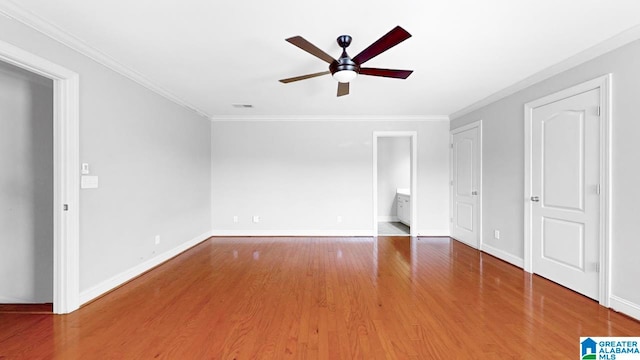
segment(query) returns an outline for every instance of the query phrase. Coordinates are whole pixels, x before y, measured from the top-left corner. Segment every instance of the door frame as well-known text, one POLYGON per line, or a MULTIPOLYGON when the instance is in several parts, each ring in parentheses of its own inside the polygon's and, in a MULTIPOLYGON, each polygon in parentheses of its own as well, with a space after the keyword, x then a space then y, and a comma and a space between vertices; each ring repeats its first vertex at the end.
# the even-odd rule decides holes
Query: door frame
POLYGON ((390 137, 408 137, 410 140, 410 154, 411 158, 410 165, 410 180, 411 202, 410 200, 411 215, 410 236, 414 237, 418 236, 418 226, 417 205, 418 201, 417 190, 417 131, 374 131, 372 143, 373 153, 373 236, 378 237, 378 147, 378 139, 390 137))
POLYGON ((79 141, 79 75, 74 72, 10 44, 0 41, 0 60, 31 72, 53 80, 53 163, 54 167, 53 182, 53 268, 53 312, 57 314, 69 313, 79 308, 79 141))
POLYGON ((454 135, 474 128, 478 128, 478 171, 477 175, 478 193, 478 202, 476 212, 478 215, 478 236, 476 240, 476 249, 481 250, 483 245, 483 235, 482 208, 483 190, 482 186, 483 170, 483 145, 482 141, 483 135, 482 119, 476 121, 460 127, 450 130, 450 182, 450 220, 449 227, 450 234, 453 234, 454 214, 454 200, 453 187, 454 183, 453 172, 454 163, 453 150, 453 139, 454 135))
POLYGON ((529 199, 532 195, 532 162, 533 110, 538 107, 595 89, 600 89, 600 114, 601 118, 600 129, 600 208, 599 231, 598 237, 599 241, 599 304, 609 308, 611 290, 610 267, 610 257, 611 219, 610 215, 611 201, 611 90, 612 74, 608 74, 524 104, 524 126, 525 134, 524 143, 525 147, 524 174, 524 270, 529 273, 534 273, 533 265, 532 236, 532 203, 529 199))

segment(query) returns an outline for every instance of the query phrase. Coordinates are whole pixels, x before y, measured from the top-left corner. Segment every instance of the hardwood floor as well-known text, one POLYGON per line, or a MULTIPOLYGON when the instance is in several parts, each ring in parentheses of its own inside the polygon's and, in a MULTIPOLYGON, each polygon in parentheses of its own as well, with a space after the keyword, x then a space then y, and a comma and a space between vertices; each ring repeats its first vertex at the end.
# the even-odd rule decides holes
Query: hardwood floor
POLYGON ((212 238, 163 265, 71 314, 62 316, 35 314, 0 313, 0 359, 134 359, 155 358, 178 359, 384 359, 488 359, 579 358, 579 336, 640 336, 640 322, 601 307, 595 302, 537 276, 526 275, 522 270, 447 238, 380 237, 376 240, 369 238, 212 238))

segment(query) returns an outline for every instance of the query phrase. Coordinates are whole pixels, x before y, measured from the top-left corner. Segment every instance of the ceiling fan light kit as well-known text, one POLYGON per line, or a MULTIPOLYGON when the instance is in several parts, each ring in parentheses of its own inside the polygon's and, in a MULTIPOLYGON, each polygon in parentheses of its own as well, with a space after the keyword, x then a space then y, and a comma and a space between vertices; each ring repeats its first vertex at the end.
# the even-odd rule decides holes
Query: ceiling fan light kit
POLYGON ((339 70, 335 72, 332 74, 333 78, 339 82, 344 83, 348 83, 352 81, 356 78, 358 74, 356 71, 352 70, 339 70))
POLYGON ((279 80, 283 83, 288 83, 324 75, 331 73, 333 78, 338 81, 338 87, 337 96, 343 96, 349 94, 349 83, 355 79, 359 74, 373 76, 405 79, 414 71, 410 70, 400 70, 373 68, 361 68, 362 64, 385 51, 397 45, 411 36, 408 32, 399 26, 397 26, 361 52, 352 58, 347 54, 346 49, 351 43, 352 37, 348 35, 342 35, 337 38, 338 45, 343 49, 342 54, 339 59, 335 59, 311 43, 300 36, 295 36, 285 40, 329 64, 329 71, 321 72, 284 79, 279 80))

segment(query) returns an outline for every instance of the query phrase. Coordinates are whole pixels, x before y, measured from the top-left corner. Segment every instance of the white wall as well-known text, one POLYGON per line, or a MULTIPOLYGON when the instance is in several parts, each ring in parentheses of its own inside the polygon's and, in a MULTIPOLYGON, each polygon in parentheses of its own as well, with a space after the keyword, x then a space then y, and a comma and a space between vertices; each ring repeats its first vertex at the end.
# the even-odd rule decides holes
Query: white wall
POLYGON ((611 72, 613 77, 612 156, 612 245, 611 270, 613 307, 640 318, 640 289, 637 285, 640 278, 638 228, 637 208, 640 201, 640 171, 638 167, 640 124, 638 113, 638 95, 640 91, 640 41, 636 41, 525 89, 464 116, 452 119, 451 128, 456 128, 479 119, 483 119, 483 192, 483 236, 485 243, 520 258, 523 258, 524 130, 524 104, 547 95, 611 72), (493 240, 493 229, 501 229, 501 240, 493 240))
POLYGON ((166 99, 42 34, 11 19, 0 17, 0 39, 80 74, 80 160, 91 165, 92 174, 100 177, 100 188, 84 190, 80 192, 80 281, 81 299, 85 300, 106 290, 125 279, 121 274, 134 275, 145 262, 178 248, 210 231, 210 121, 166 99), (154 246, 154 238, 156 234, 161 236, 161 243, 154 246))
POLYGON ((401 188, 410 189, 411 159, 411 137, 379 137, 377 146, 378 152, 378 221, 388 221, 394 217, 397 222, 397 202, 396 189, 401 188))
POLYGON ((427 121, 341 121, 337 120, 315 121, 302 119, 301 121, 234 120, 214 122, 212 128, 212 197, 213 230, 216 234, 258 235, 371 235, 373 231, 373 131, 418 131, 418 233, 424 235, 440 235, 449 233, 448 212, 448 138, 449 120, 427 121), (251 222, 254 215, 262 217, 259 223, 251 222), (233 222, 233 216, 238 216, 238 223, 233 222), (337 216, 342 216, 342 223, 337 222, 337 216))
POLYGON ((0 119, 1 123, 0 140, 0 192, 0 275, 0 303, 50 303, 53 299, 53 98, 53 85, 52 81, 13 66, 0 62, 0 119))

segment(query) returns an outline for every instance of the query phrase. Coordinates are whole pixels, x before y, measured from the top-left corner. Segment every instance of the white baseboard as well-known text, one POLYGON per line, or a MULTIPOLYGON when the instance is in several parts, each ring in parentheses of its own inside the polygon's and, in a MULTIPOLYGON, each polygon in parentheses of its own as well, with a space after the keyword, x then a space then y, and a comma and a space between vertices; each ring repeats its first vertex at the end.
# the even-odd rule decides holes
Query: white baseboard
POLYGON ((449 237, 450 233, 449 229, 420 229, 418 231, 417 230, 418 236, 433 237, 449 237))
MULTIPOLYGON (((318 237, 369 237, 373 236, 373 230, 213 230, 210 236, 275 236, 273 237, 282 236, 318 237)), ((418 230, 418 236, 442 237, 446 237, 450 236, 449 229, 424 229, 422 230, 418 230)))
POLYGON ((610 295, 610 307, 616 311, 617 311, 634 318, 640 321, 640 305, 614 295, 610 295))
POLYGON ((123 272, 108 279, 80 293, 80 304, 84 304, 119 286, 132 279, 155 267, 200 243, 212 236, 211 232, 206 232, 176 247, 123 272))
POLYGON ((524 260, 516 256, 505 251, 491 246, 486 244, 481 244, 481 250, 491 255, 509 263, 520 268, 524 268, 524 260))
POLYGON ((378 222, 398 222, 400 221, 397 216, 378 216, 378 222))
POLYGON ((369 237, 373 236, 373 230, 213 230, 211 236, 270 236, 274 237, 283 236, 316 237, 369 237))

